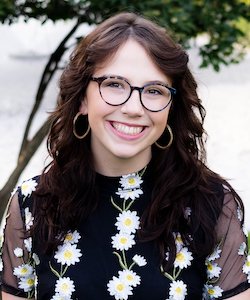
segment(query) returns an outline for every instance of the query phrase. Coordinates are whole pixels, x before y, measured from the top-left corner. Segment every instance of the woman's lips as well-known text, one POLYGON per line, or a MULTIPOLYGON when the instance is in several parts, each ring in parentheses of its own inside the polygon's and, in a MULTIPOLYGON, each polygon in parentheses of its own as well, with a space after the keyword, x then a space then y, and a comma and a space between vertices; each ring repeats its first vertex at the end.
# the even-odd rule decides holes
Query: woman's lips
POLYGON ((142 126, 128 125, 121 123, 115 122, 113 122, 111 123, 114 128, 118 131, 125 134, 130 135, 136 135, 142 132, 142 131, 144 127, 142 126))
POLYGON ((114 134, 124 139, 129 140, 133 140, 141 138, 144 134, 145 130, 146 127, 141 125, 131 124, 123 123, 112 121, 109 122, 112 132, 113 130, 114 134))

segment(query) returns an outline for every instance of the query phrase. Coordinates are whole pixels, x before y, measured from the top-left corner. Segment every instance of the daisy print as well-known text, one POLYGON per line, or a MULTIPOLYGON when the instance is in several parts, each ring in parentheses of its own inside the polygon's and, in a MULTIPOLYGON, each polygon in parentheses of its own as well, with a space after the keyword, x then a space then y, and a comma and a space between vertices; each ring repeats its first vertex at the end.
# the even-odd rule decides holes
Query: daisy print
POLYGON ((176 249, 177 253, 178 252, 184 247, 184 244, 180 233, 173 233, 175 241, 176 249))
POLYGON ((136 265, 142 267, 147 264, 146 259, 138 254, 134 255, 131 261, 128 260, 126 252, 132 248, 136 243, 135 238, 136 231, 140 228, 140 219, 136 211, 129 210, 135 199, 140 197, 144 193, 141 189, 141 185, 143 181, 140 174, 132 174, 126 175, 121 177, 119 182, 121 186, 116 193, 120 198, 119 201, 114 201, 113 197, 111 197, 111 203, 119 213, 116 218, 116 222, 114 225, 117 229, 118 232, 111 237, 111 242, 112 246, 116 251, 113 252, 118 259, 119 264, 122 270, 118 272, 118 276, 114 276, 107 284, 107 288, 110 295, 117 299, 126 300, 128 297, 133 295, 133 289, 137 287, 141 282, 141 277, 131 269, 136 265))
POLYGON ((123 270, 118 272, 119 276, 120 279, 128 285, 131 286, 135 287, 140 284, 141 279, 139 275, 138 275, 134 272, 131 270, 123 270))
POLYGON ((29 210, 28 206, 27 209, 26 207, 24 211, 25 213, 25 221, 26 229, 29 230, 30 230, 30 229, 33 224, 33 222, 34 218, 29 210))
POLYGON ((243 273, 248 274, 250 273, 250 255, 248 255, 245 263, 243 267, 243 273))
POLYGON ((122 214, 121 212, 117 218, 117 222, 114 224, 116 225, 118 230, 122 232, 130 234, 131 233, 135 233, 138 228, 139 230, 139 218, 136 211, 132 211, 132 212, 128 210, 129 211, 123 211, 122 214))
POLYGON ((192 254, 188 249, 187 247, 183 247, 177 254, 174 263, 174 267, 177 267, 181 269, 186 268, 191 265, 191 261, 193 260, 192 254))
POLYGON ((31 252, 32 246, 32 238, 30 237, 24 240, 24 245, 28 252, 31 252))
POLYGON ((145 266, 147 263, 146 259, 142 256, 140 255, 136 255, 138 254, 134 255, 133 259, 134 263, 135 263, 139 266, 145 266))
MULTIPOLYGON (((177 232, 178 233, 173 233, 174 239, 175 237, 176 255, 172 273, 165 272, 162 266, 161 267, 161 271, 163 275, 171 281, 169 293, 169 298, 166 300, 184 300, 186 295, 187 295, 187 285, 181 280, 177 280, 180 275, 182 270, 191 266, 191 263, 193 259, 193 256, 191 251, 189 251, 188 246, 185 245, 181 237, 181 234, 177 232)), ((165 258, 168 262, 169 256, 169 252, 167 252, 165 258)))
POLYGON ((78 231, 77 230, 73 231, 68 231, 66 235, 63 240, 63 244, 58 246, 54 256, 55 261, 60 264, 59 268, 52 266, 51 262, 48 263, 52 272, 58 278, 56 282, 55 289, 55 293, 52 299, 57 300, 63 299, 70 300, 72 295, 75 290, 75 285, 73 280, 65 276, 69 267, 79 262, 82 255, 81 250, 77 248, 77 244, 81 237, 78 231))
POLYGON ((23 249, 19 247, 18 247, 14 249, 14 253, 16 257, 22 257, 23 255, 23 249))
POLYGON ((214 285, 214 284, 218 279, 220 275, 222 269, 221 268, 215 261, 216 259, 220 258, 221 252, 221 251, 220 247, 222 242, 220 242, 215 248, 212 254, 210 255, 206 258, 207 276, 207 281, 204 287, 204 291, 203 295, 204 299, 213 299, 217 298, 221 296, 223 291, 218 285, 214 285))
POLYGON ((219 276, 221 272, 221 267, 219 267, 217 263, 207 261, 209 262, 205 263, 207 264, 207 275, 209 279, 216 277, 220 277, 219 276))
POLYGON ((130 174, 122 176, 120 180, 120 183, 123 189, 135 189, 140 188, 141 183, 143 183, 142 179, 141 178, 138 174, 132 173, 134 174, 130 174))
POLYGON ((39 184, 33 179, 29 179, 29 180, 23 182, 21 186, 21 191, 23 196, 25 197, 30 196, 32 192, 36 190, 36 186, 39 184))
POLYGON ((19 282, 18 284, 19 288, 23 289, 25 292, 29 292, 33 289, 35 282, 35 276, 33 275, 32 275, 25 277, 21 277, 19 282))
POLYGON ((15 268, 14 269, 14 275, 20 278, 22 277, 26 277, 31 276, 34 272, 34 270, 32 266, 28 264, 23 264, 15 268))
POLYGON ((209 285, 205 285, 205 299, 209 299, 213 300, 212 299, 221 297, 222 295, 223 290, 218 286, 209 285), (209 298, 206 297, 207 294, 209 298))
POLYGON ((79 240, 81 236, 80 236, 79 232, 75 230, 74 232, 68 231, 68 232, 65 237, 64 242, 64 243, 68 243, 67 242, 71 244, 79 243, 78 242, 79 240))
POLYGON ((111 296, 114 296, 116 300, 127 300, 128 298, 128 296, 132 295, 132 288, 130 285, 126 284, 126 282, 121 280, 121 279, 114 276, 113 276, 112 280, 110 280, 107 286, 108 286, 108 290, 111 296))
POLYGON ((143 194, 142 190, 140 189, 133 190, 131 189, 127 190, 123 190, 119 189, 116 193, 118 195, 122 198, 126 200, 130 199, 135 200, 137 197, 138 199, 140 195, 143 194))
MULTIPOLYGON (((29 262, 25 264, 23 264, 15 268, 14 269, 13 273, 18 279, 18 287, 24 291, 24 292, 28 293, 27 296, 28 299, 33 297, 34 296, 35 280, 35 274, 33 266, 31 264, 32 262, 29 258, 29 262)), ((21 255, 21 251, 17 248, 14 250, 18 249, 16 252, 16 254, 21 255)), ((19 256, 19 258, 24 258, 19 256)))
POLYGON ((58 246, 58 249, 54 257, 56 258, 57 262, 63 264, 61 265, 65 265, 66 264, 67 266, 74 265, 81 260, 79 259, 82 255, 80 249, 75 248, 78 246, 67 243, 65 244, 58 246))
POLYGON ((65 297, 65 299, 68 299, 72 294, 75 290, 75 286, 73 281, 68 277, 62 277, 64 278, 59 278, 56 283, 55 290, 58 295, 62 297, 65 297))
POLYGON ((238 251, 239 256, 240 255, 244 255, 247 248, 247 246, 245 242, 243 242, 240 246, 240 247, 238 251))
POLYGON ((170 300, 184 300, 186 295, 187 295, 187 286, 183 281, 177 280, 178 281, 174 281, 170 284, 169 299, 170 300))
POLYGON ((132 235, 125 233, 119 232, 121 233, 117 233, 116 235, 112 237, 112 246, 117 250, 127 250, 133 246, 135 244, 134 235, 132 235))
POLYGON ((213 261, 221 257, 220 256, 220 255, 222 251, 221 252, 220 245, 217 245, 212 253, 213 254, 210 254, 207 258, 208 261, 213 261))

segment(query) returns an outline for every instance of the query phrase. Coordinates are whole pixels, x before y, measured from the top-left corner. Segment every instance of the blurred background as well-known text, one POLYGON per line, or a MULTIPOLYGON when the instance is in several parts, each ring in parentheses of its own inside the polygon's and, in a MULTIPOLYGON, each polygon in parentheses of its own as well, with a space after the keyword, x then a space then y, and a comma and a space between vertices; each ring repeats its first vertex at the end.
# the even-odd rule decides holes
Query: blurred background
POLYGON ((139 12, 156 20, 173 32, 176 39, 186 47, 190 57, 190 67, 199 85, 199 94, 207 111, 205 126, 208 133, 207 149, 208 153, 208 166, 227 179, 243 199, 246 209, 246 226, 250 231, 250 140, 249 136, 250 122, 250 34, 250 1, 190 1, 185 4, 181 1, 131 1, 99 1, 15 1, 3 0, 0 5, 0 44, 0 194, 0 217, 7 198, 14 186, 24 180, 40 173, 48 160, 44 138, 47 132, 46 121, 49 112, 54 108, 58 90, 57 85, 58 79, 70 52, 80 36, 84 36, 97 23, 117 11, 130 10, 139 12))

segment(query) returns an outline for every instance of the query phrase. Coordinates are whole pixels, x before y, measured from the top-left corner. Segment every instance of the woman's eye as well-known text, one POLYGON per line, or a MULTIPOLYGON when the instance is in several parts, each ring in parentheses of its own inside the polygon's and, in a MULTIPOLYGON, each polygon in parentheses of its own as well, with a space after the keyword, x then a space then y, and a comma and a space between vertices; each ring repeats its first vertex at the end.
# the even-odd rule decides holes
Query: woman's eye
POLYGON ((106 82, 105 85, 107 87, 118 89, 122 89, 124 88, 124 84, 123 84, 120 82, 112 81, 108 81, 110 82, 106 82))
POLYGON ((153 88, 149 88, 151 89, 147 89, 146 93, 147 93, 151 95, 162 95, 162 92, 160 90, 153 88))

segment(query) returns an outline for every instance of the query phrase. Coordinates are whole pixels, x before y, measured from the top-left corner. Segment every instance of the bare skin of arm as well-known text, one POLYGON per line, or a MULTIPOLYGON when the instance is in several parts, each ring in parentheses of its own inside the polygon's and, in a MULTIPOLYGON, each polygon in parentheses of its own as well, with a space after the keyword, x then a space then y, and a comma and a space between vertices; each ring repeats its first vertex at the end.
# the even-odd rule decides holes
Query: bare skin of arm
POLYGON ((227 299, 229 300, 249 300, 250 298, 250 289, 247 290, 237 295, 230 298, 227 299))
MULTIPOLYGON (((2 292, 2 300, 20 300, 24 299, 22 300, 27 300, 27 298, 25 298, 14 296, 10 294, 8 294, 4 292, 2 292)), ((36 300, 33 298, 31 299, 29 300, 36 300)))

